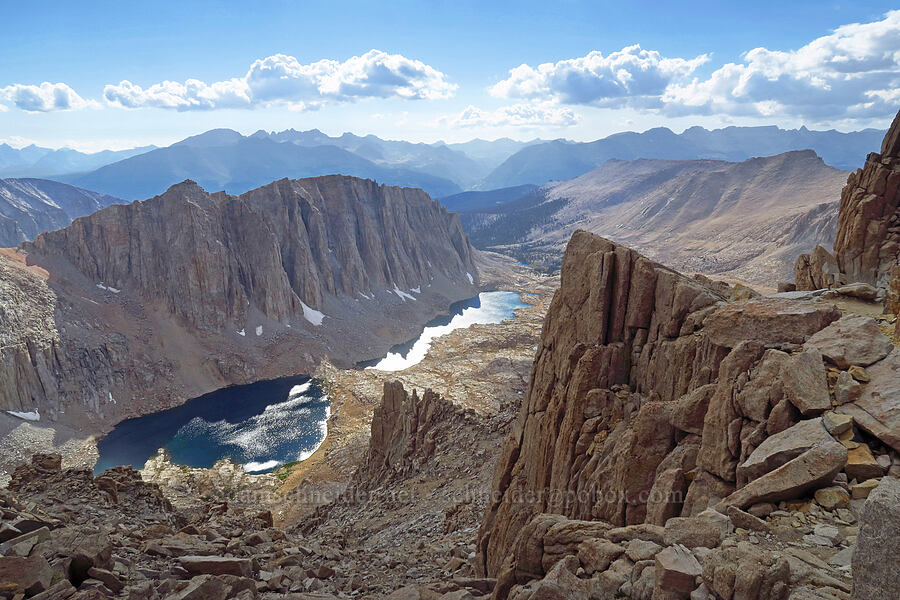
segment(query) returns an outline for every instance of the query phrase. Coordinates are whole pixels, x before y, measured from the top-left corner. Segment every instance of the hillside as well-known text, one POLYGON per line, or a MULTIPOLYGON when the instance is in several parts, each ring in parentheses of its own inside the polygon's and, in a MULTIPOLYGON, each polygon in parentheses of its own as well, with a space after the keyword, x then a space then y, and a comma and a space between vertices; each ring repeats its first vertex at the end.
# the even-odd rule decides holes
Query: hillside
POLYGON ((463 224, 477 247, 501 248, 522 260, 550 269, 558 268, 565 243, 576 229, 583 229, 632 246, 655 260, 682 270, 728 275, 754 282, 772 284, 773 278, 790 279, 794 257, 834 237, 838 201, 847 173, 828 166, 812 151, 798 151, 736 163, 713 161, 613 160, 576 179, 547 185, 532 194, 491 211, 462 213, 463 224))
POLYGON ((13 247, 23 241, 30 240, 40 233, 66 226, 75 218, 89 214, 108 205, 121 202, 119 198, 48 180, 36 179, 0 179, 0 247, 13 247))

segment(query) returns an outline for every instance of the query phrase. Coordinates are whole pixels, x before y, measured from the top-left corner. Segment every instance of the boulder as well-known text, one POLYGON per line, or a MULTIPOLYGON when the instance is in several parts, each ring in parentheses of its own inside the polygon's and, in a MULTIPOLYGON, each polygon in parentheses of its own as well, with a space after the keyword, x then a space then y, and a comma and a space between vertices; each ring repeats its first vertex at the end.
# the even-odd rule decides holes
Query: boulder
POLYGON ((846 369, 853 365, 866 367, 886 357, 893 349, 893 344, 881 331, 872 317, 849 314, 834 322, 812 336, 805 344, 805 348, 816 348, 823 356, 840 369, 846 369))
POLYGON ((879 439, 885 444, 900 452, 900 350, 894 350, 890 355, 867 369, 869 380, 864 386, 858 399, 851 403, 840 406, 836 411, 853 416, 856 425, 879 439))
POLYGON ((874 301, 878 295, 878 290, 872 285, 864 283, 854 283, 842 286, 835 289, 837 293, 842 295, 856 298, 868 301, 874 301))
POLYGON ((799 498, 808 492, 831 482, 836 474, 842 470, 847 461, 847 451, 840 442, 832 441, 822 443, 814 446, 799 456, 739 489, 722 501, 723 511, 725 506, 732 505, 743 508, 758 502, 769 502, 799 498))
POLYGON ((840 413, 829 411, 823 415, 822 422, 826 430, 833 436, 839 436, 852 428, 853 422, 852 416, 840 413))
POLYGON ((868 445, 862 443, 853 448, 848 450, 848 456, 847 463, 844 469, 849 479, 861 482, 873 478, 880 477, 885 473, 882 467, 875 459, 868 445))
POLYGON ((703 570, 702 575, 704 584, 715 593, 717 597, 732 600, 784 600, 787 596, 791 573, 788 561, 777 554, 765 550, 754 544, 740 541, 737 545, 724 546, 713 550, 702 557, 703 570))
POLYGON ((760 444, 738 468, 738 476, 744 481, 751 481, 760 477, 787 463, 807 451, 815 445, 835 441, 824 426, 822 418, 815 418, 800 422, 785 430, 768 438, 760 444))
POLYGON ((178 559, 182 567, 189 573, 193 575, 200 575, 204 574, 215 575, 232 575, 245 577, 249 577, 253 571, 251 559, 245 558, 210 556, 183 556, 178 559))
POLYGON ((852 596, 854 600, 880 600, 895 597, 900 586, 900 542, 900 479, 886 476, 869 496, 862 511, 856 549, 852 558, 853 585, 852 596))
POLYGON ((850 495, 843 487, 837 486, 830 486, 815 491, 814 496, 815 501, 823 508, 830 510, 835 510, 839 508, 846 508, 850 506, 850 495))
POLYGON ((696 580, 702 573, 702 567, 697 559, 685 546, 675 545, 666 548, 655 555, 655 588, 661 591, 673 593, 680 598, 687 598, 696 587, 696 580))
POLYGON ((834 388, 835 401, 838 405, 842 405, 853 402, 859 398, 862 392, 862 385, 855 380, 848 371, 842 371, 838 376, 834 388))
POLYGON ((784 390, 786 398, 804 415, 817 415, 831 408, 831 402, 828 388, 825 368, 822 362, 822 355, 815 347, 810 347, 792 357, 790 364, 782 373, 784 381, 784 390))
POLYGON ((880 479, 875 479, 873 478, 850 486, 850 494, 853 499, 864 499, 868 497, 875 488, 877 488, 880 483, 880 479))
POLYGON ((602 539, 593 538, 583 541, 578 547, 577 552, 577 556, 588 575, 606 570, 612 562, 623 554, 625 550, 622 546, 602 539))
POLYGON ((0 584, 11 586, 13 594, 20 593, 30 596, 40 593, 50 588, 53 572, 47 560, 43 556, 25 557, 0 557, 0 584))
POLYGON ((731 521, 734 527, 751 531, 768 532, 770 529, 764 520, 754 515, 744 511, 734 506, 728 506, 725 513, 731 521))
POLYGON ((665 545, 672 545, 679 544, 688 548, 704 547, 711 548, 718 546, 726 536, 734 530, 734 526, 728 517, 723 514, 712 509, 708 509, 693 517, 679 517, 671 519, 665 524, 665 545))

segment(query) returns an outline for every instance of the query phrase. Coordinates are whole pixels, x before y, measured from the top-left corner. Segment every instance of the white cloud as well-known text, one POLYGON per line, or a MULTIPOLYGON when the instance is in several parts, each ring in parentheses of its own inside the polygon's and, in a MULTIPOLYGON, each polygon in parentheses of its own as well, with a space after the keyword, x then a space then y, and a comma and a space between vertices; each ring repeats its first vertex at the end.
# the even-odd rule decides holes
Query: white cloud
POLYGON ((740 62, 721 65, 706 76, 697 76, 698 68, 711 59, 707 53, 693 58, 664 57, 658 52, 630 46, 605 56, 599 52, 590 52, 586 56, 537 66, 522 65, 511 70, 509 76, 491 87, 491 94, 498 97, 521 98, 560 104, 632 109, 671 116, 710 115, 745 117, 790 117, 813 123, 842 120, 883 118, 895 114, 900 99, 900 11, 890 11, 879 21, 844 25, 796 50, 782 51, 759 47, 744 53, 740 62))
POLYGON ((813 121, 835 118, 879 118, 895 113, 900 95, 897 90, 900 85, 900 11, 891 11, 882 20, 863 24, 850 24, 839 27, 830 34, 816 39, 796 50, 782 51, 757 48, 744 53, 741 63, 729 63, 716 70, 707 79, 699 79, 670 86, 662 97, 668 114, 724 114, 759 116, 790 115, 813 121))
MULTIPOLYGON (((85 100, 70 87, 64 83, 56 83, 44 82, 38 85, 15 84, 0 88, 0 100, 11 102, 19 109, 30 112, 43 112, 77 110, 85 108, 98 108, 99 104, 91 100, 85 100)), ((0 105, 0 110, 6 110, 6 106, 0 105)))
POLYGON ((126 80, 104 88, 104 96, 111 105, 129 108, 150 107, 184 110, 199 110, 219 108, 246 108, 263 105, 282 104, 298 110, 315 109, 326 103, 350 102, 364 98, 438 99, 451 97, 458 86, 447 81, 445 75, 423 62, 376 50, 372 50, 361 56, 355 56, 345 61, 323 60, 303 65, 295 57, 278 54, 254 61, 245 76, 209 84, 192 78, 183 83, 167 81, 153 85, 145 89, 126 80))
POLYGON ((575 125, 579 119, 578 115, 568 107, 559 106, 549 102, 532 104, 523 103, 500 107, 492 111, 487 111, 470 105, 458 115, 441 117, 438 123, 454 127, 492 127, 515 126, 551 126, 562 127, 575 125))
POLYGON ((701 65, 710 60, 706 54, 690 59, 663 57, 659 52, 643 49, 638 45, 632 45, 605 56, 600 51, 592 51, 583 57, 542 64, 534 67, 524 64, 511 70, 508 78, 497 83, 490 90, 492 95, 499 97, 553 100, 567 104, 580 104, 607 107, 634 105, 642 100, 649 105, 658 105, 659 98, 671 82, 691 74, 701 65))

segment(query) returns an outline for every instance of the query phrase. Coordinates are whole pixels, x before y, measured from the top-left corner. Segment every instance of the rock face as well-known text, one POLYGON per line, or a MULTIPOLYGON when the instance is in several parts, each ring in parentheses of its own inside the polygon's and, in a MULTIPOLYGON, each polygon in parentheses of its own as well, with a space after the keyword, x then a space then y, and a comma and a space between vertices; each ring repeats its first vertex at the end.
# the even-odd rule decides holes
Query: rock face
POLYGON ((108 207, 0 256, 0 284, 17 302, 0 304, 0 409, 39 413, 49 419, 61 418, 94 431, 106 423, 166 407, 225 385, 310 371, 325 356, 342 366, 381 355, 392 345, 417 335, 419 326, 457 300, 475 295, 479 278, 475 257, 457 218, 419 190, 381 186, 373 182, 339 175, 299 180, 281 180, 239 196, 207 192, 187 181, 148 201, 108 207))
POLYGON ((896 568, 900 560, 900 546, 897 541, 900 536, 900 480, 887 476, 869 496, 862 514, 857 548, 853 555, 854 577, 852 594, 853 600, 873 600, 894 597, 900 583, 900 571, 896 568))
POLYGON ((798 289, 814 289, 846 283, 861 282, 871 284, 883 292, 889 289, 893 268, 897 265, 900 252, 900 215, 898 211, 900 180, 900 114, 898 113, 884 139, 880 153, 869 153, 864 167, 851 173, 842 192, 833 259, 824 249, 817 248, 812 255, 801 255, 796 262, 795 273, 798 289))
POLYGON ((382 403, 374 411, 371 429, 372 433, 366 463, 358 476, 364 484, 377 482, 381 484, 395 476, 402 475, 433 457, 441 426, 449 420, 464 419, 466 411, 456 407, 449 401, 427 388, 420 399, 416 390, 409 394, 399 381, 385 382, 382 403))
POLYGON ((471 251, 454 215, 445 212, 422 191, 382 186, 372 181, 339 176, 331 176, 302 180, 281 180, 239 196, 208 193, 189 180, 146 202, 113 206, 76 222, 62 230, 45 233, 23 247, 30 264, 51 265, 56 257, 62 257, 90 281, 121 290, 134 290, 163 302, 168 311, 198 328, 219 331, 228 324, 242 325, 252 306, 272 320, 283 321, 304 313, 301 302, 314 309, 321 309, 327 296, 353 296, 397 288, 406 293, 439 277, 457 281, 476 271, 471 251))
MULTIPOLYGON (((808 338, 838 318, 839 312, 829 304, 761 298, 728 305, 713 287, 687 278, 650 261, 635 252, 580 230, 572 237, 563 264, 561 286, 548 313, 529 388, 518 419, 504 444, 494 475, 495 496, 482 525, 479 540, 479 565, 487 574, 524 583, 522 570, 509 550, 542 513, 554 513, 573 519, 604 521, 615 526, 637 525, 651 518, 660 525, 670 516, 692 517, 748 482, 738 476, 738 468, 771 433, 782 431, 800 419, 797 393, 824 393, 825 406, 830 406, 822 357, 813 348, 792 356, 808 338), (791 377, 803 369, 804 378, 795 382, 791 377)), ((833 472, 831 463, 810 481, 777 482, 799 494, 841 469, 842 461, 833 472)), ((846 451, 817 424, 829 441, 814 447, 846 458, 846 451)), ((804 471, 785 456, 787 473, 804 471)), ((766 487, 762 495, 776 497, 778 489, 766 487)), ((814 416, 826 408, 816 405, 809 410, 814 416)), ((811 460, 802 453, 793 460, 811 460)))

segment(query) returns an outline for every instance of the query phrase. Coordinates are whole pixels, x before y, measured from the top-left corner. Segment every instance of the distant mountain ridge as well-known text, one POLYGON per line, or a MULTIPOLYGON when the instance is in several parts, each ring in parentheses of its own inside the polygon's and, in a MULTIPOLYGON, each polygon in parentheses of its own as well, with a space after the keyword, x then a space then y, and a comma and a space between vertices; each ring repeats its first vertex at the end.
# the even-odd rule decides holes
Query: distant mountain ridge
POLYGON ((771 285, 773 275, 789 280, 795 255, 833 238, 840 194, 848 173, 826 165, 813 151, 805 150, 736 162, 705 160, 680 161, 648 159, 612 160, 576 179, 548 184, 503 205, 460 213, 463 225, 475 247, 495 249, 550 270, 559 267, 565 243, 576 229, 583 229, 635 247, 659 262, 680 270, 720 274, 771 285))
POLYGON ((867 153, 877 150, 886 131, 871 129, 846 133, 835 131, 814 131, 803 127, 793 130, 786 130, 773 126, 760 127, 732 127, 710 130, 700 127, 691 127, 679 135, 666 128, 655 128, 642 133, 630 132, 619 133, 591 142, 575 142, 556 140, 526 147, 511 156, 487 176, 479 185, 479 189, 494 189, 526 184, 542 185, 550 181, 568 180, 583 174, 611 159, 629 160, 642 158, 676 160, 710 159, 732 161, 741 161, 757 156, 769 156, 790 151, 812 149, 830 166, 846 170, 858 167, 867 153))
POLYGON ((105 150, 94 153, 85 153, 69 148, 52 149, 31 145, 18 149, 6 144, 0 144, 0 177, 45 177, 93 170, 108 164, 156 149, 153 145, 117 151, 105 150))
POLYGON ((13 247, 24 241, 31 240, 41 232, 60 228, 68 225, 77 217, 87 215, 112 204, 122 202, 119 198, 48 180, 23 178, 0 179, 0 247, 13 247))

